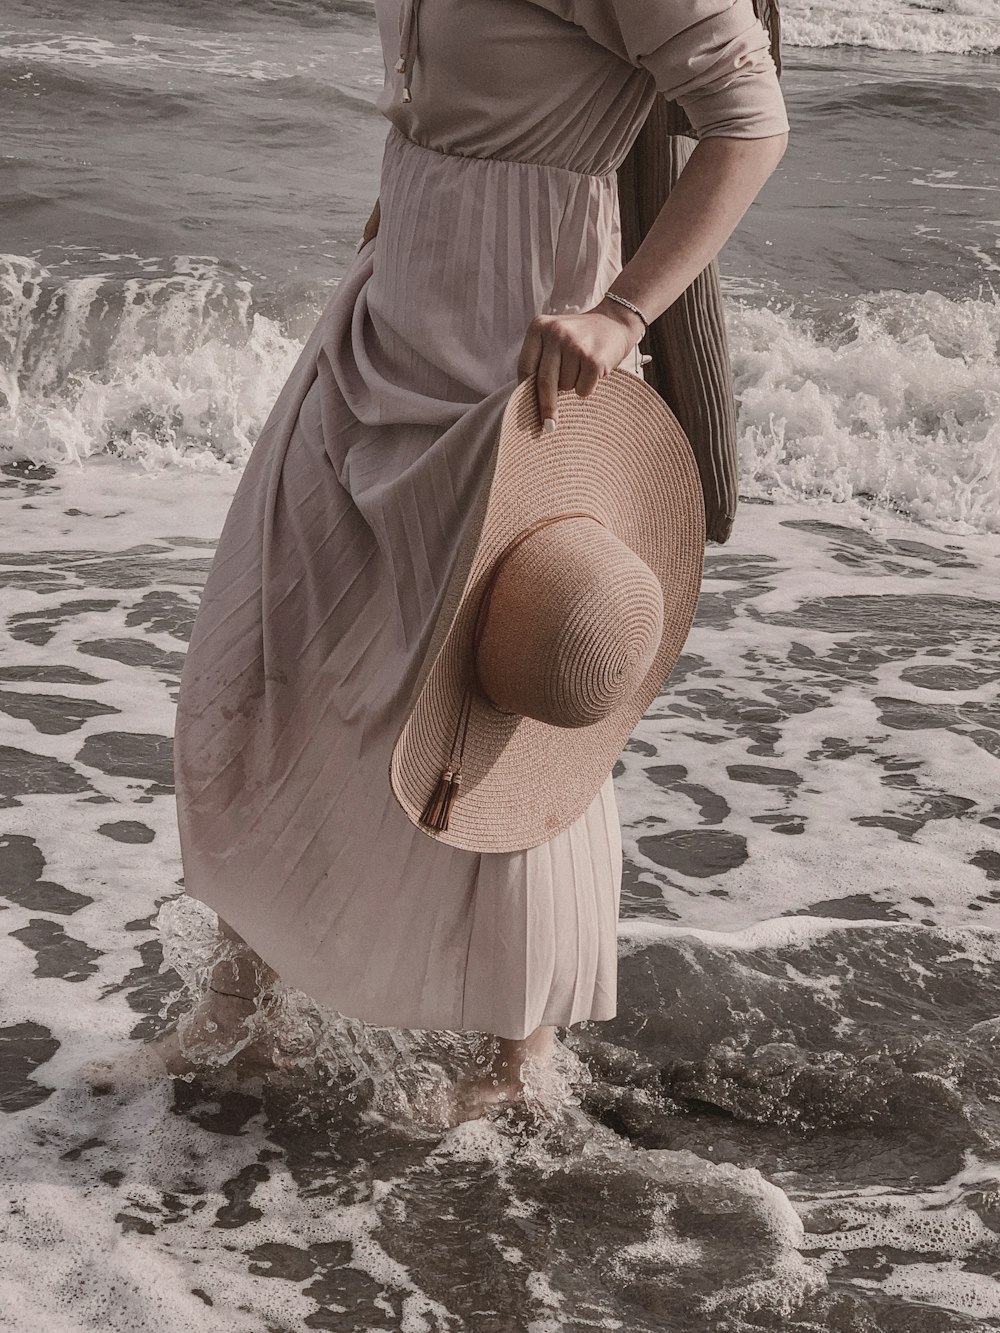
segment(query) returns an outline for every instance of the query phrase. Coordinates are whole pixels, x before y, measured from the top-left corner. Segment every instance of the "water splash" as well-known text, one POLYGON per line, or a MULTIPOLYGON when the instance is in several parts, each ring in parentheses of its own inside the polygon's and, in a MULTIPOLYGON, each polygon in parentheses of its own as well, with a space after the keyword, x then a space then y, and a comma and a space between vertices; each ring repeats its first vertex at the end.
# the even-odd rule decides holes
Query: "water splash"
POLYGON ((738 405, 743 493, 761 498, 820 498, 906 514, 930 525, 966 532, 1000 530, 1000 299, 949 299, 934 291, 923 293, 884 292, 857 299, 833 322, 770 307, 734 306, 729 314, 738 405))
POLYGON ((0 422, 0 450, 15 458, 78 465, 96 454, 111 454, 153 470, 166 466, 215 471, 243 462, 301 348, 279 325, 256 310, 251 283, 200 263, 174 261, 171 271, 159 276, 119 277, 111 265, 86 277, 66 278, 26 257, 0 256, 0 402, 7 408, 0 422))
MULTIPOLYGON (((782 500, 814 499, 901 514, 959 533, 1000 531, 1000 299, 889 291, 867 295, 832 315, 732 302, 728 317, 738 402, 743 494, 782 500)), ((58 465, 111 454, 153 470, 225 471, 242 466, 303 344, 276 321, 259 312, 250 281, 228 275, 207 261, 173 262, 167 271, 121 279, 110 264, 86 278, 63 278, 29 259, 8 256, 0 265, 5 300, 0 306, 0 395, 8 408, 0 423, 0 454, 58 465)))
MULTIPOLYGON (((487 1034, 378 1027, 320 1007, 301 992, 286 986, 275 976, 263 978, 252 1010, 227 1029, 197 1018, 217 965, 247 955, 244 947, 216 932, 216 915, 196 900, 182 895, 164 902, 156 917, 166 967, 180 979, 159 1005, 159 1018, 176 1017, 181 1052, 197 1068, 179 1076, 189 1083, 213 1074, 246 1073, 238 1057, 253 1053, 262 1069, 290 1084, 298 1082, 313 1097, 319 1088, 362 1113, 421 1130, 441 1130, 451 1123, 450 1091, 462 1073, 479 1074, 497 1085, 500 1063, 497 1039, 487 1034)), ((593 1081, 585 1063, 570 1049, 557 1041, 551 1061, 528 1059, 523 1066, 524 1099, 520 1107, 542 1135, 573 1122, 580 1105, 580 1090, 593 1081)), ((496 1110, 503 1112, 505 1097, 501 1096, 496 1110)))
POLYGON ((783 39, 788 46, 821 47, 844 45, 929 53, 992 54, 1000 50, 1000 29, 995 0, 846 0, 835 6, 803 0, 791 0, 782 7, 783 39))

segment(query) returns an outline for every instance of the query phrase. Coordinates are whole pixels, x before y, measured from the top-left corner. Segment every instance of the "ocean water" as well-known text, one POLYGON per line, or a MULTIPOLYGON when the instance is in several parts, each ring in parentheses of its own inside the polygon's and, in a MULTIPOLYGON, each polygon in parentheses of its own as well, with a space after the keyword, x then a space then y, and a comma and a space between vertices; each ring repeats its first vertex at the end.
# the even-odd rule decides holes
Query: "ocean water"
MULTIPOLYGON (((364 3, 130 4, 96 6, 81 25, 74 6, 8 0, 0 48, 6 134, 0 255, 0 447, 16 457, 62 465, 109 453, 147 468, 239 466, 323 301, 351 258, 375 196, 385 122, 372 106, 383 76, 370 7, 364 3)), ((792 147, 723 256, 740 393, 745 492, 859 501, 972 531, 996 530, 1000 499, 996 363, 1000 331, 1000 169, 996 135, 1000 90, 1000 21, 994 0, 869 4, 791 5, 785 11, 788 57, 783 86, 795 120, 792 147)))
POLYGON ((722 256, 739 412, 744 504, 731 543, 707 552, 705 587, 686 652, 615 769, 626 851, 618 1017, 563 1032, 556 1068, 529 1088, 533 1113, 441 1130, 433 1094, 471 1055, 467 1037, 369 1028, 277 985, 254 1020, 286 1071, 267 1083, 235 1077, 229 1053, 205 1053, 205 1077, 87 1082, 83 1062, 135 1050, 191 1003, 216 955, 211 915, 181 895, 169 752, 178 676, 202 580, 241 466, 318 310, 351 259, 379 186, 381 57, 367 0, 93 0, 7 0, 0 18, 0 588, 0 1181, 0 1330, 489 1333, 621 1330, 963 1333, 1000 1327, 1000 162, 1000 13, 994 0, 851 0, 835 7, 785 0, 783 85, 794 132, 790 149, 722 256))

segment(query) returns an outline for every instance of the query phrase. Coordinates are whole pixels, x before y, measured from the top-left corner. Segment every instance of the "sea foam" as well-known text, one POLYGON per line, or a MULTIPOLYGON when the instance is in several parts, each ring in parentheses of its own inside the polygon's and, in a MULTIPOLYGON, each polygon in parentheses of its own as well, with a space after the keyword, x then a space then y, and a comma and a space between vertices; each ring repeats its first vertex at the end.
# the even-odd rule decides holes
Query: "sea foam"
POLYGON ((990 54, 1000 51, 1000 18, 995 0, 845 0, 836 6, 797 0, 782 6, 782 37, 785 45, 806 47, 861 46, 884 50, 912 51, 925 53, 990 54))
POLYGON ((229 278, 202 265, 174 261, 174 271, 162 276, 116 278, 107 268, 86 277, 62 278, 29 258, 0 255, 0 408, 0 453, 52 464, 81 464, 93 455, 110 454, 154 470, 171 466, 210 472, 243 463, 302 345, 254 307, 249 282, 229 278))
MULTIPOLYGON (((834 317, 803 313, 796 307, 729 302, 728 318, 739 419, 742 493, 751 498, 836 502, 849 508, 898 514, 941 529, 967 533, 1000 531, 1000 303, 996 296, 950 299, 941 294, 888 291, 859 297, 834 317)), ((29 259, 8 256, 0 265, 8 299, 0 305, 0 341, 9 370, 0 375, 0 456, 59 465, 112 455, 153 471, 178 468, 203 472, 241 468, 303 343, 276 319, 260 313, 250 285, 198 264, 173 262, 175 272, 125 280, 100 273, 83 278, 62 278, 29 259)))
POLYGON ((936 292, 912 293, 889 291, 855 299, 834 327, 821 328, 815 319, 772 307, 732 306, 730 323, 742 462, 742 489, 747 495, 832 500, 853 506, 893 511, 946 530, 992 532, 1000 530, 1000 301, 969 298, 952 300, 936 292))

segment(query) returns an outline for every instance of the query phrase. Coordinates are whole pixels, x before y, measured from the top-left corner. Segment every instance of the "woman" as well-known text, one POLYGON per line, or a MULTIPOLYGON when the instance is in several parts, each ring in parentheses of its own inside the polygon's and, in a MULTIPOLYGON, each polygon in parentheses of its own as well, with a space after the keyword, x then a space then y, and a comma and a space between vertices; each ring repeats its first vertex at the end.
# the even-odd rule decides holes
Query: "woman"
POLYGON ((547 1056, 556 1026, 615 1016, 621 841, 611 775, 575 825, 528 852, 478 854, 440 844, 409 822, 389 792, 388 760, 504 402, 519 380, 536 373, 539 415, 558 430, 560 392, 585 396, 616 366, 641 372, 638 345, 644 331, 712 261, 784 153, 788 125, 767 38, 749 0, 424 0, 375 0, 387 76, 377 106, 388 121, 378 201, 357 256, 337 287, 246 464, 206 583, 182 677, 175 740, 178 816, 187 892, 215 909, 232 952, 215 966, 210 990, 159 1047, 170 1069, 186 1066, 182 1046, 204 1038, 237 1044, 263 985, 277 976, 339 1012, 382 1026, 482 1031, 495 1037, 492 1062, 456 1087, 455 1118, 478 1115, 490 1101, 520 1098, 528 1060, 547 1056), (623 268, 615 176, 658 94, 681 105, 701 139, 637 252, 623 268))

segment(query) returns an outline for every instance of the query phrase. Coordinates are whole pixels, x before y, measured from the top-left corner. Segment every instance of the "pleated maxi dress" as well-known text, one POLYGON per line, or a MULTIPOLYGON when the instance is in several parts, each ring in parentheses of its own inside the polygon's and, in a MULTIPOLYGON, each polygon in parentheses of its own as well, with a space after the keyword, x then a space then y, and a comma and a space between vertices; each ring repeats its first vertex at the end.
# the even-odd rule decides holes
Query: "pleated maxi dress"
MULTIPOLYGON (((183 669, 175 729, 177 812, 186 893, 216 910, 281 977, 325 1007, 378 1026, 484 1031, 520 1039, 539 1025, 610 1019, 617 1010, 617 932, 622 864, 620 823, 610 774, 575 824, 529 851, 478 854, 442 844, 407 820, 388 786, 389 758, 505 404, 517 383, 517 359, 528 324, 537 313, 583 312, 597 303, 622 268, 616 174, 658 91, 680 101, 700 135, 767 136, 788 128, 766 34, 744 0, 422 0, 375 0, 386 73, 377 107, 389 122, 381 161, 380 224, 337 285, 244 466, 204 588, 183 669)), ((634 351, 621 364, 641 374, 634 351)))

